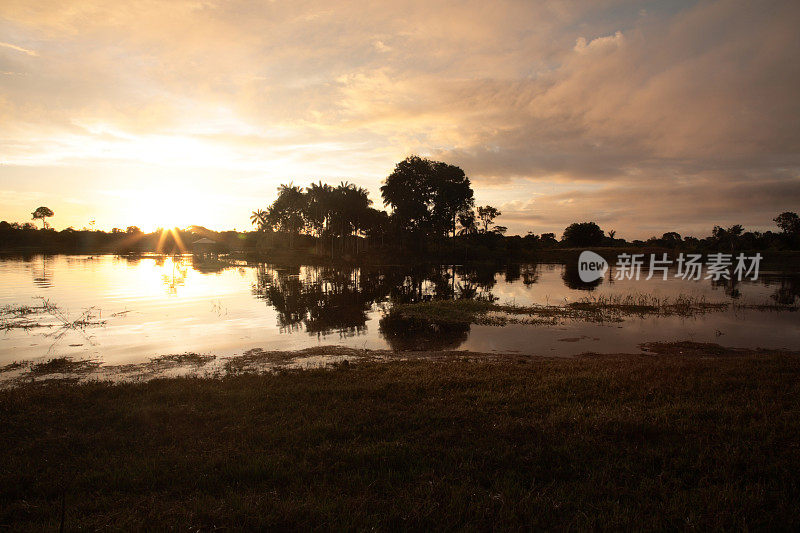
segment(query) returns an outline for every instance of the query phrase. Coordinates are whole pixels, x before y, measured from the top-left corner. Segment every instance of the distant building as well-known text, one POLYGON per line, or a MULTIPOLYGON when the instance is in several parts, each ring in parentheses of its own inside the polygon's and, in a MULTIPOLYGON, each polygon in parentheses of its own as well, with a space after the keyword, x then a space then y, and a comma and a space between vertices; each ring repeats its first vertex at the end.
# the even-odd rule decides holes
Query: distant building
POLYGON ((192 253, 199 256, 203 256, 212 255, 216 254, 217 246, 217 242, 213 240, 206 238, 202 238, 192 243, 192 253))

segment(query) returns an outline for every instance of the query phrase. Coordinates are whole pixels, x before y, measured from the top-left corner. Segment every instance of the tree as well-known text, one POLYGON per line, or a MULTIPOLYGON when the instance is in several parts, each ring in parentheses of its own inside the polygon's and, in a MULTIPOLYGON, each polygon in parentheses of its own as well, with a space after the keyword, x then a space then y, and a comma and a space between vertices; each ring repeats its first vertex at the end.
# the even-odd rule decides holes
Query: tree
POLYGON ((371 239, 380 239, 381 245, 383 245, 385 237, 389 230, 390 223, 388 214, 384 211, 372 208, 367 209, 365 224, 363 229, 365 234, 371 239))
POLYGON ((455 238, 459 213, 474 206, 474 195, 469 179, 461 168, 441 162, 433 162, 433 196, 432 217, 436 232, 447 236, 450 232, 455 238))
POLYGON ((48 224, 45 218, 54 216, 54 212, 49 208, 44 206, 39 206, 32 214, 32 219, 35 220, 41 219, 43 223, 43 229, 48 229, 48 224))
POLYGON ((773 219, 785 235, 792 237, 800 235, 800 218, 796 212, 786 212, 782 213, 773 219))
POLYGON ((368 198, 368 190, 343 181, 333 192, 331 210, 333 226, 338 229, 341 239, 342 251, 344 254, 345 239, 353 234, 357 235, 366 227, 369 216, 368 211, 372 201, 368 198))
POLYGON ((267 225, 271 226, 277 230, 287 232, 289 236, 289 248, 293 250, 295 237, 305 226, 305 222, 303 216, 305 209, 306 197, 300 188, 290 183, 288 185, 282 184, 278 187, 278 197, 268 209, 266 217, 267 225))
POLYGON ((662 235, 661 240, 664 246, 673 247, 679 246, 682 242, 682 237, 679 233, 675 232, 667 232, 662 235))
POLYGON ((431 161, 417 156, 411 156, 397 164, 393 172, 387 177, 381 189, 384 206, 392 206, 392 215, 399 230, 410 233, 415 233, 425 231, 430 223, 430 208, 433 202, 434 189, 432 177, 433 171, 431 161))
POLYGON ((459 223, 462 229, 459 232, 460 235, 467 235, 476 234, 478 231, 475 212, 473 209, 469 208, 460 212, 458 216, 459 223))
POLYGON ((729 227, 730 228, 723 228, 719 226, 714 226, 712 233, 712 239, 717 246, 730 248, 731 251, 733 251, 741 236, 744 230, 742 225, 737 224, 729 227))
POLYGON ((330 229, 330 219, 333 206, 333 187, 320 181, 319 183, 313 184, 305 190, 307 198, 304 216, 314 232, 318 237, 323 235, 324 231, 330 229))
POLYGON ((562 241, 571 246, 597 246, 603 243, 604 233, 596 223, 592 222, 583 222, 581 223, 574 223, 567 227, 564 232, 562 237, 562 241))
POLYGON ((545 246, 553 246, 557 245, 558 241, 557 241, 554 233, 542 233, 540 237, 540 242, 545 246))
POLYGON ((502 214, 499 210, 491 206, 487 205, 488 206, 480 206, 477 211, 478 217, 483 225, 483 233, 489 233, 490 229, 488 228, 493 224, 493 220, 502 214))
POLYGON ((474 194, 469 180, 462 169, 456 166, 415 156, 411 156, 396 165, 395 169, 387 178, 381 190, 384 205, 392 207, 392 217, 396 228, 405 233, 442 236, 456 235, 459 216, 461 212, 472 207, 474 194))
MULTIPOLYGON (((318 237, 317 246, 317 253, 323 237, 326 232, 331 233, 331 238, 333 239, 333 235, 331 231, 331 216, 333 208, 333 199, 334 191, 333 187, 321 182, 312 185, 306 189, 306 200, 304 217, 314 233, 318 237)), ((333 241, 332 242, 331 253, 333 253, 333 241)))
POLYGON ((256 225, 258 231, 263 231, 267 228, 268 224, 267 217, 267 212, 263 210, 259 209, 252 212, 250 218, 252 224, 256 225))

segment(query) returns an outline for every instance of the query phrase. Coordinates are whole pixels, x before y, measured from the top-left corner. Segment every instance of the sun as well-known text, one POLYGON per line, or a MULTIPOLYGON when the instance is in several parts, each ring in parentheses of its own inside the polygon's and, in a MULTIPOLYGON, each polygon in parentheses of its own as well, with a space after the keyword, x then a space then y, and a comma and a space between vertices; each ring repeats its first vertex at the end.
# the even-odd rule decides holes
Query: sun
POLYGON ((193 224, 202 224, 202 218, 209 213, 203 214, 203 200, 195 193, 165 188, 157 190, 151 193, 143 194, 134 201, 136 205, 132 205, 132 215, 137 222, 136 224, 144 231, 168 230, 177 228, 183 229, 193 224))

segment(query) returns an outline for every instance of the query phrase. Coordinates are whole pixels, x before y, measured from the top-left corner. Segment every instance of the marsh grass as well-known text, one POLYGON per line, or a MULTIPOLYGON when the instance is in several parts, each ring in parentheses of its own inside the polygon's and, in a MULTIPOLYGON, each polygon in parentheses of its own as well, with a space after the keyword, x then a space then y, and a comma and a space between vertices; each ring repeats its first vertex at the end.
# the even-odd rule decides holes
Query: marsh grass
POLYGON ((232 375, 239 375, 245 373, 258 373, 284 369, 298 359, 316 358, 322 361, 326 358, 338 359, 342 356, 357 359, 372 358, 377 352, 372 352, 341 346, 323 346, 294 351, 268 351, 258 348, 248 350, 241 355, 227 358, 222 367, 225 373, 232 375))
POLYGON ((30 365, 26 362, 15 361, 0 367, 0 373, 4 373, 19 370, 30 365))
POLYGON ((606 313, 622 316, 679 316, 688 317, 702 315, 710 312, 727 310, 731 305, 726 302, 709 302, 705 298, 686 295, 680 295, 673 297, 661 297, 651 294, 638 293, 622 295, 607 295, 586 297, 576 302, 571 302, 566 306, 571 309, 601 314, 606 313))
POLYGON ((640 356, 587 356, 563 361, 510 355, 479 361, 452 358, 338 365, 333 369, 233 376, 222 379, 177 378, 113 385, 103 383, 31 385, 0 392, 0 526, 15 530, 57 530, 64 495, 66 529, 416 529, 799 529, 800 487, 795 479, 800 466, 800 359, 799 354, 731 351, 717 346, 684 344, 658 347, 659 352, 640 356))
POLYGON ((151 358, 145 365, 154 369, 170 368, 184 366, 201 367, 217 358, 213 355, 207 355, 190 352, 180 354, 170 354, 151 358))
POLYGON ((0 308, 0 331, 6 331, 14 329, 30 330, 44 328, 55 329, 45 335, 52 337, 57 341, 71 331, 79 331, 87 340, 91 342, 91 338, 86 332, 87 328, 104 325, 105 321, 99 319, 99 311, 95 306, 85 309, 75 318, 71 318, 65 310, 43 297, 35 297, 41 304, 32 306, 26 305, 7 305, 0 308), (42 321, 45 316, 50 316, 51 322, 42 321))
POLYGON ((662 297, 650 294, 636 294, 591 296, 561 305, 541 305, 523 306, 509 303, 501 304, 486 300, 473 300, 465 299, 428 301, 417 303, 397 305, 388 310, 384 316, 390 319, 410 319, 421 324, 434 324, 439 326, 479 324, 500 326, 511 323, 554 325, 566 319, 594 322, 622 322, 625 317, 670 316, 695 317, 714 312, 751 309, 761 311, 797 311, 797 307, 774 304, 759 304, 720 302, 711 302, 702 297, 683 295, 672 297, 662 297))
POLYGON ((35 306, 23 305, 10 305, 0 306, 0 331, 7 331, 13 329, 22 329, 26 330, 45 327, 47 326, 32 318, 47 311, 44 305, 35 306))
POLYGON ((83 360, 77 360, 67 357, 56 357, 41 363, 35 363, 30 365, 30 374, 33 376, 42 376, 52 374, 83 374, 95 371, 99 367, 101 363, 97 361, 83 360))

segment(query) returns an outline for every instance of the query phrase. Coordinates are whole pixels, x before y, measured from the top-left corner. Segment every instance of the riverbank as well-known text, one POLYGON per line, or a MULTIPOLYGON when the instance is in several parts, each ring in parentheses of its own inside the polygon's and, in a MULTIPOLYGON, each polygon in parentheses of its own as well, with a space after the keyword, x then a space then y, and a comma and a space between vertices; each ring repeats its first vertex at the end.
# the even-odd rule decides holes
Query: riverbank
POLYGON ((678 343, 645 346, 646 354, 549 359, 514 355, 483 357, 444 352, 402 361, 340 363, 328 369, 233 375, 218 379, 176 378, 137 383, 34 384, 0 392, 0 525, 23 529, 58 528, 62 509, 66 528, 248 528, 271 527, 378 528, 536 527, 615 528, 798 528, 800 490, 793 476, 800 468, 800 357, 798 353, 732 350, 715 345, 678 343))

